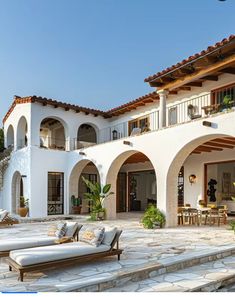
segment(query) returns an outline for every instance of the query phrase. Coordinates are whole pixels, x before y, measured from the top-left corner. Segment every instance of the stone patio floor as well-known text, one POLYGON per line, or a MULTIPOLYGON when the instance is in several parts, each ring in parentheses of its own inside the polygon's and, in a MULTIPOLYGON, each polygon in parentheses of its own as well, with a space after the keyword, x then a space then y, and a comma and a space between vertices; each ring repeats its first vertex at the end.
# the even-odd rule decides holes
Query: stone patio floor
MULTIPOLYGON (((87 217, 81 216, 76 217, 79 223, 97 225, 116 226, 124 231, 120 240, 120 247, 125 250, 119 263, 116 258, 109 258, 87 264, 70 266, 60 269, 46 271, 26 274, 23 283, 18 281, 16 272, 8 272, 8 267, 4 262, 4 258, 1 259, 0 266, 0 291, 75 291, 82 285, 87 284, 92 286, 101 280, 108 279, 123 271, 128 272, 128 270, 138 269, 143 265, 154 263, 158 263, 162 264, 181 259, 205 254, 227 248, 235 248, 234 233, 226 226, 202 226, 198 227, 190 226, 150 230, 144 229, 140 223, 140 216, 135 214, 127 214, 116 220, 101 222, 91 222, 87 221, 87 217)), ((17 237, 25 237, 45 235, 49 227, 53 222, 38 222, 34 223, 24 223, 10 227, 0 228, 0 240, 17 237)), ((145 281, 147 285, 152 281, 161 286, 161 282, 167 282, 163 275, 156 280, 149 279, 145 281)), ((144 288, 134 285, 130 287, 130 291, 136 291, 144 288)), ((190 276, 194 274, 193 268, 185 272, 190 276)), ((225 269, 227 261, 218 264, 225 269)), ((231 257, 230 261, 235 266, 234 261, 235 257, 231 257)), ((173 278, 177 279, 177 274, 173 278)))

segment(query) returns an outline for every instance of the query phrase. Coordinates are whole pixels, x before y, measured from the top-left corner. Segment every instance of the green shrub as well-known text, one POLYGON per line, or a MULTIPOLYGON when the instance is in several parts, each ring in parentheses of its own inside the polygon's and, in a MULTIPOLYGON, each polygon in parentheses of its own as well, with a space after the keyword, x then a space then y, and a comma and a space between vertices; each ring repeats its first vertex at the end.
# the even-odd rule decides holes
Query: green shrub
POLYGON ((161 229, 165 224, 165 216, 155 205, 149 204, 147 208, 141 221, 144 227, 145 228, 152 229, 157 226, 159 226, 161 229))
POLYGON ((234 232, 235 234, 235 221, 231 221, 229 224, 231 228, 234 232))

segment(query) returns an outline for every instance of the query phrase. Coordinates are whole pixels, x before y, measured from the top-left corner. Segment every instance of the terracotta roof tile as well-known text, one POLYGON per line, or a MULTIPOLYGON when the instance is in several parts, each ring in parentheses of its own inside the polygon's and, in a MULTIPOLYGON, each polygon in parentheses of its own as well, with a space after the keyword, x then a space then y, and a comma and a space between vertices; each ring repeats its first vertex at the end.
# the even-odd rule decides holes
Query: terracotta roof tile
POLYGON ((155 74, 144 79, 145 82, 149 82, 158 78, 166 74, 171 71, 175 70, 178 68, 183 66, 189 62, 193 62, 196 59, 212 52, 227 44, 233 40, 235 39, 235 35, 231 35, 227 38, 225 38, 221 41, 211 46, 207 46, 209 47, 207 49, 188 57, 189 58, 185 59, 178 63, 159 72, 158 72, 155 74))

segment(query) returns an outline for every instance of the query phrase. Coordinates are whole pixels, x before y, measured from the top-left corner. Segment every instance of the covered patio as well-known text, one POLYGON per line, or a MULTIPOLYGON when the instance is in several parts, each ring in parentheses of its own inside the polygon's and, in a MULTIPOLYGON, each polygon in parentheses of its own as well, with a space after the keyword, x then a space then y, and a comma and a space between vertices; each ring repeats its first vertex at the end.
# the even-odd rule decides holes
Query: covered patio
MULTIPOLYGON (((86 216, 76 216, 79 223, 95 225, 116 226, 123 230, 119 246, 125 250, 119 262, 115 258, 111 258, 83 265, 77 265, 65 267, 60 269, 43 271, 42 272, 26 274, 24 283, 18 282, 16 273, 8 271, 8 267, 4 262, 4 258, 1 259, 0 270, 0 291, 51 291, 103 291, 109 288, 116 287, 132 279, 146 279, 157 274, 162 274, 166 273, 175 267, 176 270, 195 265, 198 263, 204 263, 229 256, 235 251, 234 235, 227 225, 223 225, 219 227, 201 226, 202 227, 192 226, 149 230, 143 228, 140 223, 141 213, 122 213, 118 214, 118 219, 101 222, 88 222, 86 216)), ((24 223, 17 226, 1 229, 0 240, 7 240, 16 236, 32 236, 37 229, 38 236, 45 234, 52 222, 38 222, 34 223, 24 223)))

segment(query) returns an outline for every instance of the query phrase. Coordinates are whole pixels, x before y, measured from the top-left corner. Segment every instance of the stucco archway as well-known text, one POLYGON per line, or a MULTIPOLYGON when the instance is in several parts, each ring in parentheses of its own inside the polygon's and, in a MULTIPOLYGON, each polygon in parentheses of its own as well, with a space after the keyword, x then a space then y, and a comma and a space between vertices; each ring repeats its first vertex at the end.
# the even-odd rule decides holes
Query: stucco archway
POLYGON ((69 177, 69 213, 73 213, 72 209, 71 196, 73 195, 77 198, 79 198, 82 203, 82 206, 81 213, 88 213, 89 211, 89 204, 84 198, 84 193, 88 191, 87 190, 86 187, 81 178, 81 176, 83 176, 87 179, 93 182, 100 182, 100 176, 99 171, 95 163, 90 160, 85 159, 80 161, 73 167, 73 168, 69 177))
POLYGON ((28 145, 28 126, 26 118, 23 116, 22 116, 19 121, 17 126, 17 130, 16 139, 17 149, 20 149, 28 145))
POLYGON ((6 146, 7 148, 12 147, 13 149, 14 145, 14 129, 12 125, 9 125, 9 126, 7 130, 6 139, 6 146))
POLYGON ((97 143, 98 139, 98 128, 92 124, 88 123, 82 123, 78 129, 77 134, 76 149, 78 149, 91 146, 97 143))
POLYGON ((61 119, 57 117, 46 117, 41 121, 40 128, 40 147, 43 148, 56 149, 61 150, 65 150, 70 146, 67 142, 67 138, 68 132, 67 124, 61 119))
POLYGON ((24 196, 24 191, 23 180, 21 175, 19 171, 17 171, 13 174, 12 181, 11 189, 12 193, 11 202, 12 211, 13 213, 17 213, 17 209, 19 208, 20 204, 20 197, 23 196, 24 196))
POLYGON ((160 209, 164 211, 166 215, 167 225, 170 226, 177 226, 177 206, 178 208, 177 199, 177 178, 179 170, 191 153, 195 151, 199 147, 204 144, 215 139, 227 137, 233 137, 233 135, 223 134, 211 134, 209 135, 205 135, 201 137, 194 139, 182 147, 175 155, 169 167, 167 172, 161 176, 159 180, 158 195, 161 195, 163 198, 160 204, 160 209))
MULTIPOLYGON (((134 173, 142 172, 150 170, 154 173, 155 178, 154 182, 156 188, 156 178, 157 176, 156 171, 153 165, 154 164, 150 158, 145 153, 138 150, 130 150, 122 153, 115 158, 109 167, 106 179, 106 183, 111 184, 111 190, 115 193, 106 202, 107 214, 109 218, 115 218, 116 216, 118 206, 117 202, 119 194, 118 190, 119 182, 117 186, 118 176, 120 172, 121 167, 124 174, 125 171, 129 177, 131 172, 136 172, 134 173), (138 167, 134 167, 137 163, 138 167)), ((126 201, 127 205, 125 206, 126 210, 124 211, 131 211, 133 210, 131 206, 131 200, 129 196, 130 192, 128 189, 129 187, 129 178, 127 181, 126 201)), ((148 201, 141 206, 144 206, 137 209, 143 211, 147 206, 148 201)), ((156 189, 153 194, 154 196, 152 200, 155 201, 154 204, 157 202, 156 195, 156 189)))

